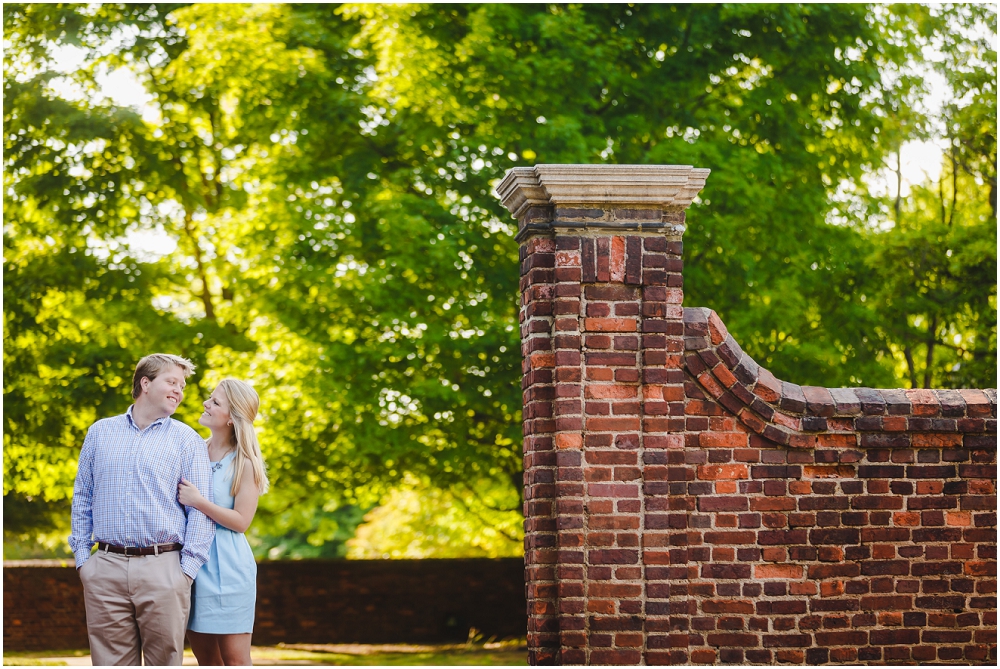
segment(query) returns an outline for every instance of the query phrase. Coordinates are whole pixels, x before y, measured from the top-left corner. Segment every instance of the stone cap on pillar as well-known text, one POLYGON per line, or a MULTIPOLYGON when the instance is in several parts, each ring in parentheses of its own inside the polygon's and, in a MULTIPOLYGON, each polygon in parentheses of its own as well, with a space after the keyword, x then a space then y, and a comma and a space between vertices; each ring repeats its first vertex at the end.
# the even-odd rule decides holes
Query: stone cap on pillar
POLYGON ((678 237, 684 233, 684 211, 704 186, 710 170, 678 165, 540 164, 533 167, 517 167, 510 169, 496 189, 502 203, 519 222, 519 230, 515 240, 522 241, 532 235, 549 233, 559 228, 610 232, 627 230, 657 233, 678 237))

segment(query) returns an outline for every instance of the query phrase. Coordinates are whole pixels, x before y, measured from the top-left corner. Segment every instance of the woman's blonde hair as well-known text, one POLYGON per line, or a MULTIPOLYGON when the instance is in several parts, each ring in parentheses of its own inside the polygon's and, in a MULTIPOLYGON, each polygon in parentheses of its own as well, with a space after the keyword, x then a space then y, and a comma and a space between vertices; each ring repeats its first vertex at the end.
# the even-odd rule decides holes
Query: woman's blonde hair
POLYGON ((217 385, 225 392, 230 408, 230 415, 234 430, 236 453, 231 491, 231 495, 235 497, 240 488, 242 476, 246 461, 250 462, 252 468, 254 481, 261 495, 268 491, 269 484, 266 469, 253 423, 259 408, 259 399, 257 394, 249 384, 233 378, 226 378, 217 385))

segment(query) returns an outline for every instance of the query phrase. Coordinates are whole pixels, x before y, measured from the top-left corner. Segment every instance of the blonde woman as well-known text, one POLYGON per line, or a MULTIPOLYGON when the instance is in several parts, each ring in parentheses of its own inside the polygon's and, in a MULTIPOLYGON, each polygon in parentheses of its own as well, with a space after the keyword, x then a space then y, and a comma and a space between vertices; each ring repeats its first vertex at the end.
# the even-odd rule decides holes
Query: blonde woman
POLYGON ((224 379, 205 403, 199 423, 212 431, 206 443, 213 474, 214 502, 206 499, 194 485, 183 479, 177 488, 180 503, 193 507, 215 521, 217 527, 207 563, 198 572, 194 587, 187 635, 192 649, 200 665, 249 665, 256 593, 256 563, 244 533, 251 523, 257 508, 259 496, 268 490, 268 478, 253 424, 259 405, 258 395, 247 383, 234 379, 224 379))

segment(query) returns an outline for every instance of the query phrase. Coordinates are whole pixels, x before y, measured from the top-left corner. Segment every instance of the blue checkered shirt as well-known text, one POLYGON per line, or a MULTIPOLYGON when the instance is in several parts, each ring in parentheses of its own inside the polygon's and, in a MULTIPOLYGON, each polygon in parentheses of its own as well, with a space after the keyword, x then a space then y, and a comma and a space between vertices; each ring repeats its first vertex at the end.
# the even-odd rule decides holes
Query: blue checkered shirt
POLYGON ((207 499, 213 499, 211 467, 204 441, 191 427, 169 417, 158 419, 141 431, 133 421, 131 406, 125 414, 100 420, 90 426, 81 451, 72 502, 72 532, 68 540, 78 568, 88 560, 95 541, 130 547, 141 547, 174 542, 183 544, 181 563, 183 571, 193 579, 207 559, 215 533, 215 522, 191 507, 183 507, 177 500, 177 487, 182 477, 194 484, 207 499))

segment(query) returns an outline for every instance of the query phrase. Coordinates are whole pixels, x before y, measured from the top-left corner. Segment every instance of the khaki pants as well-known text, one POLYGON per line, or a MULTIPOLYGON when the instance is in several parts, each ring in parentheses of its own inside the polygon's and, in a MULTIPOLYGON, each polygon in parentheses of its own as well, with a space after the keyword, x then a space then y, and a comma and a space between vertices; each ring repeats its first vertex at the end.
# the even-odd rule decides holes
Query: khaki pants
POLYGON ((98 551, 78 570, 84 591, 88 631, 93 665, 133 665, 162 666, 182 664, 185 633, 191 601, 191 580, 181 571, 179 550, 152 556, 132 557, 98 551))

